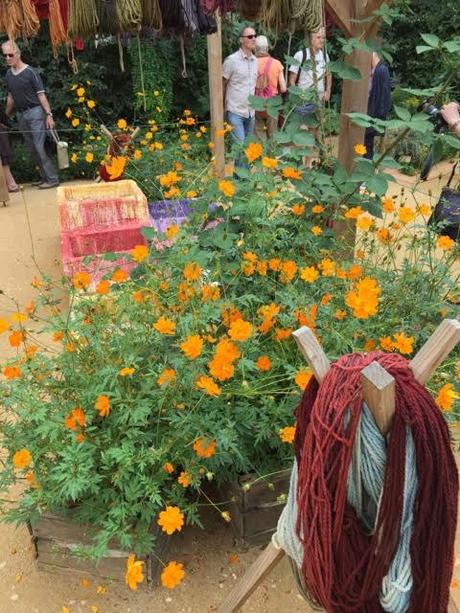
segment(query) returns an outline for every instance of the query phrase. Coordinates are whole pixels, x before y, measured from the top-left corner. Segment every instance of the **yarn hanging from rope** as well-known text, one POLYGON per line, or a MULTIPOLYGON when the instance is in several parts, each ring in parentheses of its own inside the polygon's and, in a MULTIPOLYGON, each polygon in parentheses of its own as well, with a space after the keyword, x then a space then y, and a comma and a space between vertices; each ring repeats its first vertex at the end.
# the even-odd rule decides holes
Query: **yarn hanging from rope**
POLYGON ((116 0, 96 0, 96 9, 98 21, 98 34, 103 35, 115 35, 118 31, 118 21, 116 7, 116 0))
POLYGON ((68 29, 68 35, 70 39, 76 39, 80 38, 84 39, 93 37, 98 32, 99 22, 96 7, 96 0, 70 0, 69 8, 68 29))
POLYGON ((159 0, 160 8, 162 16, 163 27, 166 32, 174 35, 183 33, 185 29, 185 26, 181 0, 159 0))
POLYGON ((142 25, 146 27, 155 31, 161 31, 163 26, 162 17, 159 0, 142 0, 142 25))
POLYGON ((251 21, 257 21, 261 12, 262 6, 262 0, 239 0, 237 7, 238 11, 244 19, 251 21))
POLYGON ((295 20, 301 28, 308 32, 314 32, 324 25, 324 0, 291 0, 291 18, 295 20))
POLYGON ((142 22, 142 5, 141 0, 116 0, 115 7, 116 5, 116 15, 118 31, 120 33, 126 33, 137 32, 140 30, 142 22))
POLYGON ((221 16, 228 12, 233 12, 235 9, 235 0, 200 0, 200 5, 204 13, 209 16, 214 14, 218 9, 221 16))
POLYGON ((67 34, 61 12, 61 8, 58 0, 49 0, 49 28, 51 43, 54 50, 56 51, 57 47, 67 42, 67 34))
POLYGON ((400 613, 426 611, 432 613, 446 611, 453 565, 454 542, 457 513, 458 475, 450 444, 447 425, 428 391, 416 381, 405 359, 398 355, 374 353, 346 355, 332 366, 320 387, 312 378, 298 408, 295 447, 296 458, 288 501, 279 523, 277 538, 299 567, 302 583, 315 602, 330 612, 400 613), (388 443, 378 430, 369 410, 363 405, 360 378, 361 369, 376 359, 396 380, 396 408, 388 443))
POLYGON ((35 36, 38 32, 40 24, 36 9, 31 0, 3 0, 0 4, 0 31, 6 32, 10 41, 19 37, 28 38, 35 36))
POLYGON ((292 21, 291 10, 291 4, 292 0, 262 0, 259 17, 262 28, 268 31, 272 31, 277 35, 284 31, 289 30, 292 21))

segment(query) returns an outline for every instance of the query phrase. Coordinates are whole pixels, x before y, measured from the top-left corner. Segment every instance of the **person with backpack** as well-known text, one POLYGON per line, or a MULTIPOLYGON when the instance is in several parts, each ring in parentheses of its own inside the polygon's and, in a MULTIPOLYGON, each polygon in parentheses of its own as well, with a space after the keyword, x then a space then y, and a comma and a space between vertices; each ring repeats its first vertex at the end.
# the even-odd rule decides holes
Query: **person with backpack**
MULTIPOLYGON (((371 117, 385 120, 388 118, 391 106, 391 79, 389 69, 386 63, 382 61, 379 54, 375 51, 372 53, 367 114, 371 117)), ((377 134, 374 128, 368 127, 365 131, 365 135, 364 144, 366 148, 365 158, 372 160, 374 156, 374 139, 377 134)))
MULTIPOLYGON (((328 54, 324 49, 325 37, 325 29, 321 27, 318 31, 310 33, 309 46, 297 52, 294 56, 296 63, 289 67, 289 86, 296 86, 305 91, 311 90, 311 95, 310 99, 297 107, 297 112, 303 117, 316 113, 320 105, 330 101, 332 82, 332 74, 327 70, 327 66, 330 61, 328 54)), ((306 158, 305 163, 307 167, 311 167, 312 163, 312 158, 306 158)), ((318 128, 313 128, 312 133, 316 139, 318 135, 318 128)), ((300 128, 308 131, 308 126, 304 124, 300 128)))
MULTIPOLYGON (((283 72, 283 67, 280 61, 272 57, 269 53, 269 46, 267 36, 259 35, 256 39, 255 53, 257 58, 257 78, 255 91, 255 95, 264 99, 268 99, 280 94, 284 94, 287 90, 286 83, 283 72)), ((256 111, 255 116, 255 134, 259 140, 264 141, 273 137, 278 125, 278 118, 271 117, 266 111, 256 111)))

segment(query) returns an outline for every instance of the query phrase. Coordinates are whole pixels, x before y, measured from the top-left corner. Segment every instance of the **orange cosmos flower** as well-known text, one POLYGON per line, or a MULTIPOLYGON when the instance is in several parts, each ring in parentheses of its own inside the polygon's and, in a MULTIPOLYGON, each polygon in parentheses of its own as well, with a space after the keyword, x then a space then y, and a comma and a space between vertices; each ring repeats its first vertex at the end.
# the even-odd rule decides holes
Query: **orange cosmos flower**
POLYGON ((364 144, 357 144, 354 146, 354 150, 356 154, 360 156, 364 156, 367 152, 367 149, 364 144))
POLYGON ((201 375, 197 380, 195 384, 198 389, 202 389, 205 393, 211 396, 216 397, 221 394, 221 390, 219 386, 215 383, 211 377, 205 375, 201 375))
POLYGON ((235 307, 231 306, 226 308, 222 311, 222 321, 225 327, 229 328, 232 322, 236 321, 237 319, 241 319, 242 317, 241 313, 235 308, 235 307))
POLYGON ((385 197, 383 198, 382 199, 382 207, 385 212, 389 213, 394 211, 394 202, 392 198, 390 197, 385 197))
POLYGON ((391 352, 394 348, 394 343, 392 339, 388 336, 386 336, 379 339, 380 346, 383 350, 391 352))
POLYGON ((175 322, 169 319, 164 317, 160 317, 152 326, 160 333, 166 335, 174 335, 176 326, 175 322))
POLYGON ((327 277, 331 277, 335 275, 336 265, 334 261, 328 258, 324 258, 318 265, 318 268, 322 271, 322 275, 327 277))
POLYGON ((318 279, 319 275, 319 273, 317 269, 311 266, 312 267, 307 267, 301 270, 300 274, 300 278, 304 281, 310 283, 312 283, 318 279))
POLYGON ((7 320, 3 318, 0 318, 0 334, 4 333, 5 332, 9 329, 10 326, 7 320))
POLYGON ((233 377, 234 373, 234 367, 232 363, 227 361, 219 356, 215 356, 208 366, 211 375, 220 381, 224 381, 233 377))
POLYGON ((163 466, 163 469, 166 473, 171 474, 174 472, 174 468, 172 464, 170 462, 166 462, 163 466))
POLYGON ((363 269, 361 265, 355 264, 349 268, 349 269, 346 274, 347 278, 350 279, 356 279, 363 275, 363 269))
POLYGON ((313 226, 311 230, 312 233, 316 236, 318 236, 322 234, 322 229, 318 226, 313 226))
POLYGON ((244 275, 249 277, 253 275, 256 269, 256 267, 254 263, 250 261, 243 261, 241 264, 241 269, 244 275))
POLYGON ((77 407, 72 410, 70 414, 66 416, 65 421, 65 427, 73 431, 77 431, 77 426, 84 427, 86 422, 85 416, 85 412, 79 407, 77 407))
POLYGON ((305 207, 303 204, 299 203, 294 205, 291 207, 291 212, 296 216, 302 216, 305 212, 305 207))
POLYGON ((361 214, 357 219, 356 225, 358 229, 360 229, 364 231, 368 231, 371 226, 373 221, 371 216, 367 214, 361 214))
POLYGON ((216 286, 210 285, 204 285, 202 288, 202 298, 201 298, 203 302, 214 301, 215 301, 219 300, 221 295, 220 288, 216 286))
POLYGON ((284 168, 283 167, 282 173, 283 177, 296 180, 300 180, 302 177, 302 173, 294 168, 289 166, 284 168))
POLYGON ((422 204, 418 205, 417 209, 420 214, 425 217, 429 216, 431 213, 431 207, 429 204, 425 203, 420 203, 422 204))
POLYGON ((183 275, 186 280, 191 281, 196 281, 200 279, 202 272, 202 270, 199 264, 195 262, 188 262, 185 267, 183 271, 183 275))
POLYGON ((276 258, 272 258, 268 261, 268 265, 271 271, 272 270, 274 272, 278 271, 281 263, 280 259, 276 258))
POLYGON ((347 315, 346 311, 342 310, 337 310, 334 315, 334 318, 338 320, 343 320, 346 316, 347 315))
POLYGON ((129 274, 124 270, 120 268, 118 268, 113 272, 112 277, 111 277, 114 282, 116 282, 120 283, 125 281, 129 278, 129 274))
POLYGON ((373 351, 376 347, 377 345, 375 341, 371 339, 367 339, 364 345, 364 351, 369 352, 373 351))
POLYGON ((131 367, 124 367, 119 371, 119 375, 122 377, 125 377, 130 376, 135 373, 135 368, 131 367))
POLYGON ((294 426, 288 426, 281 429, 280 428, 279 435, 282 442, 291 443, 293 443, 295 436, 296 431, 296 427, 294 426))
POLYGON ((123 175, 127 162, 127 158, 122 156, 111 157, 109 164, 105 164, 105 168, 111 180, 119 179, 123 175))
POLYGON ((181 583, 185 575, 185 571, 183 569, 183 564, 172 561, 171 560, 161 573, 161 582, 163 586, 169 589, 173 589, 179 584, 181 583))
POLYGON ((167 228, 166 233, 168 240, 172 241, 178 233, 179 233, 180 229, 178 225, 172 225, 167 228))
POLYGON ((443 386, 440 389, 437 396, 436 401, 441 410, 446 411, 451 411, 455 400, 459 399, 460 395, 455 391, 453 384, 448 383, 443 386))
POLYGON ((286 283, 292 281, 297 271, 297 264, 291 260, 283 261, 280 268, 281 276, 281 280, 286 283))
POLYGON ((281 342, 282 341, 287 339, 291 336, 292 332, 292 331, 291 327, 286 329, 277 329, 275 335, 276 340, 281 342))
POLYGON ((144 562, 139 560, 135 561, 135 554, 128 556, 127 564, 127 568, 125 577, 125 581, 131 590, 136 590, 138 584, 144 582, 143 566, 144 562))
POLYGON ((203 339, 198 335, 192 335, 187 338, 184 342, 179 345, 184 354, 191 360, 193 360, 200 356, 202 351, 203 345, 203 339))
POLYGON ((268 157, 263 157, 262 160, 262 166, 269 169, 276 169, 278 165, 278 160, 268 157))
POLYGON ((19 469, 23 469, 29 467, 32 461, 32 454, 26 449, 24 448, 14 453, 12 461, 15 467, 19 469))
POLYGON ((320 302, 321 306, 327 306, 332 299, 332 295, 329 293, 325 293, 321 298, 320 302))
POLYGON ((157 524, 162 528, 163 532, 165 532, 169 535, 173 534, 176 531, 181 531, 182 527, 184 524, 184 515, 177 506, 167 506, 165 510, 160 512, 158 517, 157 524))
POLYGON ((437 242, 437 247, 443 250, 452 250, 455 245, 455 241, 450 238, 450 237, 446 235, 442 235, 438 237, 437 242))
POLYGON ((252 334, 253 329, 252 325, 248 322, 242 319, 239 319, 231 323, 228 333, 231 339, 235 341, 245 342, 252 334))
POLYGON ((6 366, 3 370, 3 374, 7 380, 12 380, 17 378, 21 378, 22 372, 20 368, 16 366, 6 366))
POLYGON ((317 214, 318 214, 324 211, 324 206, 320 205, 322 204, 318 204, 312 207, 312 213, 317 214))
POLYGON ((258 256, 254 253, 250 251, 247 251, 242 254, 243 259, 248 260, 253 263, 257 262, 258 256))
POLYGON ((110 401, 108 396, 106 395, 101 395, 96 399, 95 406, 96 410, 99 412, 99 416, 103 417, 107 417, 109 415, 110 411, 110 401))
POLYGON ((262 276, 266 276, 267 274, 267 269, 268 265, 266 261, 258 261, 257 264, 257 272, 262 276))
POLYGON ((376 280, 369 277, 365 277, 357 283, 355 290, 347 293, 345 302, 353 311, 354 316, 361 319, 366 319, 371 316, 376 315, 377 311, 379 298, 381 291, 376 280))
POLYGON ((90 285, 91 281, 91 277, 88 273, 81 271, 76 273, 75 273, 72 278, 72 282, 73 286, 77 289, 85 289, 90 285))
POLYGON ((209 441, 200 436, 195 442, 193 446, 194 450, 198 457, 204 458, 208 458, 212 457, 215 453, 217 443, 213 440, 209 441))
POLYGON ((354 206, 356 207, 351 207, 345 214, 344 216, 349 219, 356 219, 363 213, 363 209, 359 206, 354 206))
POLYGON ((181 177, 174 171, 170 171, 165 174, 159 176, 160 185, 164 187, 170 187, 177 183, 181 180, 181 177))
POLYGON ((108 294, 111 286, 109 281, 107 280, 102 280, 97 284, 96 289, 97 294, 102 295, 108 294))
POLYGON ((258 143, 253 142, 249 143, 245 150, 245 154, 247 158, 250 163, 261 157, 262 153, 262 145, 259 143, 258 143))
POLYGON ((302 390, 304 390, 310 380, 312 376, 312 371, 307 368, 303 368, 298 371, 298 372, 295 377, 295 382, 299 387, 302 390))
POLYGON ((164 384, 173 382, 176 376, 176 372, 172 369, 166 368, 160 374, 157 379, 157 384, 160 386, 164 385, 164 384))
POLYGON ((191 477, 188 472, 182 471, 179 476, 177 480, 179 484, 183 486, 185 488, 189 486, 191 482, 191 477))
POLYGON ((265 355, 258 357, 256 364, 257 368, 261 371, 266 372, 270 371, 272 366, 271 363, 269 356, 265 355))
POLYGON ((395 342, 394 343, 394 348, 398 350, 402 354, 411 354, 413 351, 414 337, 408 337, 402 332, 394 335, 395 342))
POLYGON ((219 190, 227 197, 231 198, 235 194, 236 190, 235 185, 229 180, 220 180, 218 186, 219 186, 219 190))
POLYGON ((21 344, 25 339, 25 333, 24 333, 20 331, 14 331, 10 334, 9 339, 9 343, 11 346, 16 348, 20 346, 21 344))
POLYGON ((404 206, 401 206, 398 212, 398 215, 400 220, 403 224, 407 224, 415 218, 415 212, 412 208, 404 206))
POLYGON ((143 245, 136 245, 131 251, 131 257, 137 262, 141 262, 147 258, 149 253, 149 250, 147 246, 143 245))

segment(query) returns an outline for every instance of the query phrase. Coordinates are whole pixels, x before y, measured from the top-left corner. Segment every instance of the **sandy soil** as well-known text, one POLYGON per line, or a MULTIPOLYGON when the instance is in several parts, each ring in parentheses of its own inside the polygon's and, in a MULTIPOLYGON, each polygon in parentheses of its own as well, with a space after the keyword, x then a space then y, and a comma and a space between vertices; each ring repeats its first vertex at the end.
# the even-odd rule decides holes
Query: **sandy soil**
MULTIPOLYGON (((206 523, 206 530, 190 529, 174 538, 169 559, 185 562, 187 575, 181 586, 170 592, 162 588, 150 589, 142 587, 135 594, 120 584, 104 585, 105 593, 97 593, 98 582, 89 577, 90 585, 84 589, 79 578, 69 575, 55 575, 39 572, 35 568, 29 534, 24 527, 16 528, 0 524, 0 613, 60 613, 66 605, 72 613, 112 613, 209 612, 214 611, 260 551, 257 547, 246 552, 239 547, 228 524, 211 515, 206 523)), ((22 307, 35 296, 30 283, 37 271, 36 266, 57 279, 61 274, 58 225, 55 190, 42 191, 28 187, 21 193, 12 195, 10 205, 0 211, 0 291, 15 298, 22 307)), ((306 612, 310 610, 297 592, 287 561, 283 560, 243 608, 243 612, 265 613, 306 612)), ((419 197, 429 201, 429 189, 435 194, 439 192, 440 181, 436 178, 423 186, 419 197)), ((399 185, 393 185, 390 194, 395 195, 400 193, 401 186, 413 184, 411 179, 397 177, 399 185)), ((0 315, 14 307, 4 296, 0 296, 0 315)), ((3 339, 0 349, 0 359, 6 357, 9 351, 3 339)), ((455 578, 460 580, 459 566, 456 566, 455 578)), ((460 603, 457 590, 453 589, 454 597, 460 603)))

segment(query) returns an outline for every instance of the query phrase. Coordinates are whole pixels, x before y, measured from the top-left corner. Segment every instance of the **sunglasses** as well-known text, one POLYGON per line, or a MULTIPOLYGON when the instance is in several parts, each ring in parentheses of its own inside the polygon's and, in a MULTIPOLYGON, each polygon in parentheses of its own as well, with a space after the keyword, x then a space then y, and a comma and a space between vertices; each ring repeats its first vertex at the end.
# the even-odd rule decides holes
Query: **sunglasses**
POLYGON ((241 36, 242 38, 255 39, 257 35, 256 34, 252 35, 253 34, 249 35, 241 36))
POLYGON ((13 58, 15 54, 13 53, 4 53, 3 56, 5 58, 13 58))

